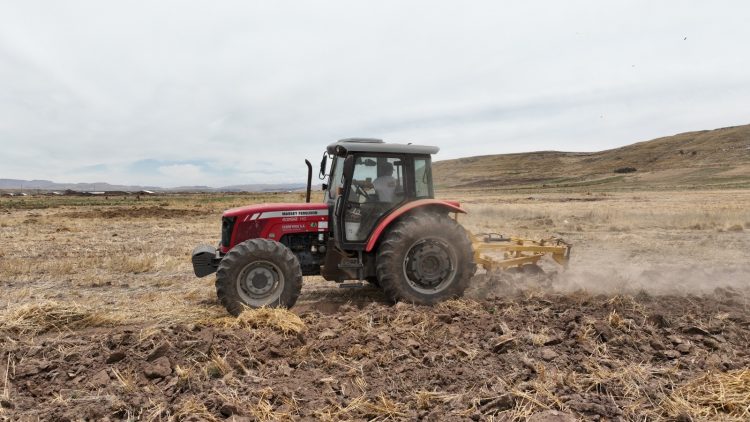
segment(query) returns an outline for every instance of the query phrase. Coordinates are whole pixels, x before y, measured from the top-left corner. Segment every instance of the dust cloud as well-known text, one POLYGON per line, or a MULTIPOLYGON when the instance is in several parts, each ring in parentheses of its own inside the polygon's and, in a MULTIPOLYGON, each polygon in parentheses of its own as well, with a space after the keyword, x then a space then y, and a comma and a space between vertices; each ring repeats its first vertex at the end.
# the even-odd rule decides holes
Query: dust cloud
POLYGON ((661 263, 650 262, 629 257, 617 252, 609 251, 600 251, 595 254, 589 254, 583 259, 573 260, 566 269, 547 262, 540 263, 545 274, 526 274, 521 272, 505 271, 489 274, 479 270, 467 292, 467 297, 481 299, 489 297, 513 295, 528 290, 540 290, 548 292, 569 293, 584 291, 591 294, 603 294, 607 295, 647 293, 653 295, 697 295, 717 293, 730 296, 739 295, 750 297, 750 264, 744 263, 721 265, 710 262, 703 263, 693 260, 681 263, 673 261, 661 263))
POLYGON ((693 262, 682 265, 670 264, 651 264, 641 265, 637 263, 599 261, 569 269, 558 274, 554 285, 555 289, 562 291, 584 290, 598 294, 629 294, 643 292, 651 294, 677 295, 713 293, 718 289, 736 290, 746 292, 750 291, 750 265, 734 266, 706 266, 693 262))

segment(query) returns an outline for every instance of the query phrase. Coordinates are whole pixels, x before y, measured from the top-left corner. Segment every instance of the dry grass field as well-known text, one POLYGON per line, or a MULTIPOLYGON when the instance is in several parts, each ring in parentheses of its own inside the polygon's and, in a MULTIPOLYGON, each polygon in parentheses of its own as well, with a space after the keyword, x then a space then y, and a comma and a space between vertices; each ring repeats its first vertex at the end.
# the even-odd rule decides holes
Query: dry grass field
POLYGON ((533 279, 507 275, 488 285, 480 274, 465 298, 431 308, 387 304, 376 288, 344 289, 316 277, 307 277, 299 303, 291 310, 248 310, 238 319, 230 318, 216 300, 212 277, 195 279, 189 260, 190 250, 199 243, 217 243, 222 209, 259 202, 301 202, 301 194, 154 196, 138 200, 114 198, 36 197, 0 198, 0 419, 15 420, 488 420, 567 420, 550 412, 554 411, 589 420, 750 420, 750 190, 688 191, 540 193, 536 192, 484 194, 480 191, 443 191, 440 196, 460 199, 471 213, 460 220, 473 233, 492 232, 537 237, 555 234, 574 244, 571 264, 565 272, 547 264, 547 275, 533 279))

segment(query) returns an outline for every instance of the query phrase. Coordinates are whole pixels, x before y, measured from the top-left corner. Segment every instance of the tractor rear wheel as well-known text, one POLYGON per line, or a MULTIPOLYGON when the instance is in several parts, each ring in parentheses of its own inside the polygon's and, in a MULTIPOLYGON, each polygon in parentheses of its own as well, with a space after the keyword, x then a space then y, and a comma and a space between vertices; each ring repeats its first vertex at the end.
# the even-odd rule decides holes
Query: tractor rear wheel
POLYGON ((243 311, 243 305, 253 308, 257 308, 265 306, 290 308, 294 305, 300 293, 302 285, 302 273, 298 259, 286 246, 276 241, 265 239, 251 239, 237 245, 224 256, 217 270, 216 287, 218 299, 230 314, 237 316, 243 311))
POLYGON ((393 226, 380 245, 376 260, 376 270, 379 282, 385 293, 391 300, 427 305, 431 305, 441 301, 462 296, 467 287, 476 269, 473 259, 473 251, 468 234, 456 221, 443 214, 431 213, 420 213, 403 218, 393 226))
POLYGON ((366 280, 369 284, 373 286, 373 287, 380 288, 380 284, 376 276, 369 276, 371 277, 367 277, 366 280))

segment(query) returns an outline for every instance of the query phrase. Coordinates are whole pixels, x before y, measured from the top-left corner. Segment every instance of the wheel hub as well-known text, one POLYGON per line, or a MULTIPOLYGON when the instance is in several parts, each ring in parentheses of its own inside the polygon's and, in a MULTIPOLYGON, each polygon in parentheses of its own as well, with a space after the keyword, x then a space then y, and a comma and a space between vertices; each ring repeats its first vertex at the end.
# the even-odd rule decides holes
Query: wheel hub
POLYGON ((262 265, 258 265, 250 268, 246 268, 240 276, 240 287, 244 293, 252 297, 261 297, 266 295, 272 291, 278 279, 278 277, 272 269, 262 265))
POLYGON ((453 265, 447 245, 437 241, 428 240, 416 244, 409 250, 406 257, 405 268, 406 274, 408 279, 419 287, 429 289, 435 289, 447 280, 453 272, 453 265))

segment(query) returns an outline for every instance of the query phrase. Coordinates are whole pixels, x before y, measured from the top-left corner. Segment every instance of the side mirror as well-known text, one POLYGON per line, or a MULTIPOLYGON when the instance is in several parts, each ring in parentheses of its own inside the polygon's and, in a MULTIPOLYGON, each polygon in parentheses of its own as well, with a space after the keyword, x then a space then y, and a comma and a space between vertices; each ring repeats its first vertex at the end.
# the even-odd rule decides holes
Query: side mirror
POLYGON ((324 153, 322 159, 321 158, 319 177, 321 179, 325 178, 326 173, 327 161, 327 153, 324 153))

